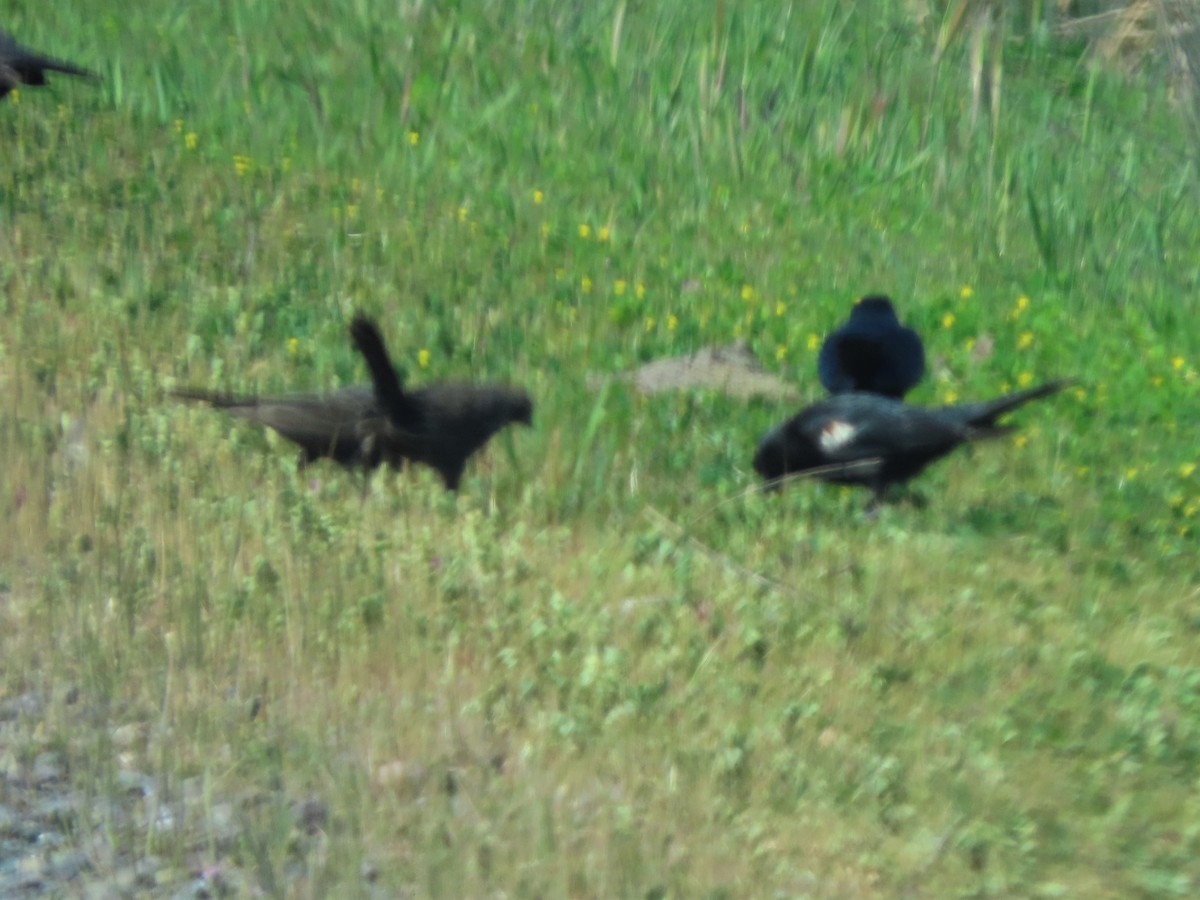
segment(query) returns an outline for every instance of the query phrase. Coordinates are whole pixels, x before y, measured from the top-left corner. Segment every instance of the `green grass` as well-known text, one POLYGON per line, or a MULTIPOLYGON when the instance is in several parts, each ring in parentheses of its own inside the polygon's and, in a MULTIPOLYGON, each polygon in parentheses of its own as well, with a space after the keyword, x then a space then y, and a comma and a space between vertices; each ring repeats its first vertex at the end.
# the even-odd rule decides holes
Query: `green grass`
MULTIPOLYGON (((103 794, 127 766, 201 784, 209 797, 251 798, 234 846, 206 845, 268 892, 329 897, 358 889, 365 861, 386 891, 428 896, 1192 896, 1200 879, 1198 813, 1190 788, 1200 774, 1199 310, 1200 184, 1190 130, 1164 90, 1083 66, 1077 49, 1037 35, 1006 43, 1002 116, 971 125, 966 48, 932 63, 937 22, 919 28, 903 3, 427 3, 217 4, 111 7, 85 0, 53 9, 18 3, 4 24, 26 43, 102 71, 99 90, 63 77, 0 108, 0 315, 0 505, 0 693, 80 691, 89 717, 56 702, 30 744, 73 747, 77 778, 103 794), (802 481, 775 498, 749 492, 753 443, 791 408, 704 395, 632 396, 624 383, 587 387, 644 360, 745 337, 760 359, 816 398, 815 346, 860 294, 886 290, 926 339, 932 370, 913 402, 982 398, 1026 382, 1074 375, 1078 388, 1019 412, 1023 438, 965 450, 920 479, 925 508, 898 503, 867 523, 863 495, 802 481), (163 399, 176 383, 265 391, 324 389, 366 379, 344 329, 359 308, 379 317, 409 379, 513 380, 534 394, 536 429, 503 435, 472 467, 456 501, 425 471, 360 480, 324 465, 300 472, 288 446, 219 414, 163 399), (331 809, 324 846, 299 840, 288 802, 313 795, 331 809), (145 726, 145 742, 115 754, 110 735, 129 722, 145 726)), ((187 860, 191 837, 164 832, 125 840, 124 850, 187 860)))

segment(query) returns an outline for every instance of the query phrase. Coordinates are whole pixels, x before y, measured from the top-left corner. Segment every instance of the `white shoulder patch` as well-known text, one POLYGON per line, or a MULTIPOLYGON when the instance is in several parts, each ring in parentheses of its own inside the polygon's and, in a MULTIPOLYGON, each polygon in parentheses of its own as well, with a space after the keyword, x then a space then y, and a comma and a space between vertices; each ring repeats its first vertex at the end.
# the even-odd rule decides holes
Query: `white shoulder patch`
POLYGON ((819 442, 822 450, 828 452, 840 449, 852 440, 858 432, 857 428, 849 423, 838 419, 832 419, 821 429, 819 442))

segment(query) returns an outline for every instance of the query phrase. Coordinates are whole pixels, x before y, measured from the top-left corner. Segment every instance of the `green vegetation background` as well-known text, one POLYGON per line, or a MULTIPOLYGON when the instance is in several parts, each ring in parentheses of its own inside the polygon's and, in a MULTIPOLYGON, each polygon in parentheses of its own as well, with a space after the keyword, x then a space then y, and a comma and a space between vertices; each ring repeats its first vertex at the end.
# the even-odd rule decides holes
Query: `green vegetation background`
MULTIPOLYGON (((95 714, 84 724, 60 704, 28 744, 71 747, 77 776, 102 794, 125 764, 201 781, 214 797, 261 792, 280 814, 254 818, 231 855, 269 886, 304 862, 298 896, 351 889, 366 859, 389 889, 433 896, 1029 896, 1191 896, 1200 882, 1200 660, 1200 568, 1197 564, 1200 217, 1195 129, 1162 71, 1131 80, 1084 62, 1083 48, 1019 20, 994 47, 978 116, 966 41, 937 56, 940 20, 914 17, 911 2, 577 2, 101 4, 14 5, 5 24, 25 43, 100 70, 102 88, 55 77, 52 91, 22 91, 0 110, 0 460, 0 691, 82 695, 95 714), (932 368, 914 403, 983 398, 1031 382, 1075 375, 1076 389, 1018 413, 1022 436, 959 454, 920 480, 928 505, 897 504, 868 524, 859 493, 801 482, 775 498, 748 493, 753 442, 792 407, 696 394, 640 398, 613 376, 642 361, 744 338, 761 361, 816 398, 815 347, 859 294, 886 291, 925 338, 932 368), (252 391, 320 390, 365 379, 344 329, 355 309, 377 315, 410 380, 463 377, 524 383, 536 397, 536 429, 505 434, 472 468, 456 501, 425 471, 360 480, 324 465, 301 472, 288 446, 221 415, 167 403, 164 388, 183 383, 252 391), (313 794, 332 809, 326 853, 299 850, 283 798, 313 794), (109 736, 128 722, 146 729, 134 759, 114 753, 109 736)), ((131 851, 184 856, 184 837, 129 838, 131 851)))

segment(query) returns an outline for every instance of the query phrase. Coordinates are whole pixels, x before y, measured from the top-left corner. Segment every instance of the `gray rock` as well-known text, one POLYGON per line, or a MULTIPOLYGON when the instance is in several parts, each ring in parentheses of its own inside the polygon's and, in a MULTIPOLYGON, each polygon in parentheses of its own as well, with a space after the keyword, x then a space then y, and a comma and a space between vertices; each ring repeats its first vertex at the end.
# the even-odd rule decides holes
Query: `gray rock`
POLYGON ((653 394, 671 390, 711 390, 741 398, 757 396, 783 400, 797 399, 799 393, 794 386, 765 371, 744 341, 721 347, 705 347, 692 354, 649 362, 622 377, 632 382, 638 391, 645 394, 653 394))

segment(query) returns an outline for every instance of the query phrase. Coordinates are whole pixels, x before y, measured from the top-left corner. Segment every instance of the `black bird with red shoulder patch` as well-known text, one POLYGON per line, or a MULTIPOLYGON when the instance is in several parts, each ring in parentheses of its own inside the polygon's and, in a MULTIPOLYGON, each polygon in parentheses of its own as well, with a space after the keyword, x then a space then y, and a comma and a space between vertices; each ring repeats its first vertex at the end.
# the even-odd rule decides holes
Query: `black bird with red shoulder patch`
POLYGON ((867 487, 874 492, 870 507, 878 506, 890 485, 906 482, 962 444, 997 437, 1013 430, 1013 426, 998 424, 999 417, 1031 401, 1059 392, 1068 382, 1056 381, 984 402, 936 408, 915 407, 877 394, 857 392, 838 395, 812 405, 764 436, 758 446, 753 463, 756 472, 773 487, 788 477, 809 473, 824 481, 867 487))

